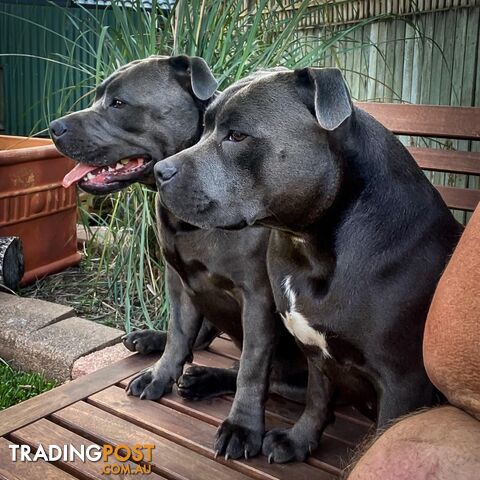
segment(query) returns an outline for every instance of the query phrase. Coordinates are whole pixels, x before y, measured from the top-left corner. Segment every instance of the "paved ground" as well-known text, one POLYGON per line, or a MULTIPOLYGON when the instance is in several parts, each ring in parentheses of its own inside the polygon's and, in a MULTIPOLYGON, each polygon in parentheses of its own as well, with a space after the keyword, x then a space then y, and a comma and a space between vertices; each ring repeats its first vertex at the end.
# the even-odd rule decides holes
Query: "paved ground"
POLYGON ((71 308, 45 301, 28 298, 23 298, 0 292, 0 357, 11 362, 12 365, 23 370, 41 373, 48 378, 64 381, 71 379, 72 372, 77 377, 114 362, 130 353, 121 344, 112 349, 107 348, 120 342, 123 331, 77 317, 71 308))

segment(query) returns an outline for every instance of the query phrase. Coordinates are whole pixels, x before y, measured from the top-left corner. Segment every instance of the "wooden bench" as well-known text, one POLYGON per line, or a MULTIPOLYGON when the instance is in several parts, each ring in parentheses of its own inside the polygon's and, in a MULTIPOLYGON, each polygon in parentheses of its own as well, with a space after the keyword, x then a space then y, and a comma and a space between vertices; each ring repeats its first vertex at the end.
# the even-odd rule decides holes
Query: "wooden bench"
MULTIPOLYGON (((417 137, 431 137, 445 139, 480 141, 480 107, 461 107, 368 103, 357 103, 357 106, 368 112, 395 134, 417 137)), ((474 152, 432 148, 408 147, 409 151, 422 169, 433 172, 440 172, 480 176, 480 152, 474 152)), ((480 190, 461 188, 450 186, 436 185, 446 204, 452 209, 468 212, 472 212, 480 201, 480 190)))
MULTIPOLYGON (((27 444, 35 448, 39 445, 71 444, 75 446, 95 444, 128 445, 153 443, 152 474, 143 478, 163 478, 179 480, 244 479, 254 478, 262 480, 282 479, 287 480, 304 479, 332 480, 338 476, 352 450, 371 428, 371 423, 348 406, 338 409, 336 423, 328 428, 317 452, 305 464, 271 465, 261 456, 245 461, 236 461, 214 458, 213 444, 216 428, 230 411, 232 397, 217 398, 200 402, 185 402, 173 392, 157 402, 140 400, 125 394, 124 388, 130 376, 148 366, 157 359, 153 356, 132 355, 116 364, 61 386, 0 413, 0 478, 30 480, 34 478, 52 479, 75 478, 106 478, 100 472, 103 463, 58 462, 54 465, 41 462, 34 464, 12 463, 8 444, 27 444)), ((229 368, 239 356, 238 350, 225 336, 216 339, 208 350, 195 353, 195 364, 229 368)), ((300 414, 304 406, 271 396, 267 409, 267 427, 291 425, 300 414)))
MULTIPOLYGON (((48 464, 44 462, 33 464, 11 462, 9 444, 27 444, 35 448, 40 444, 72 444, 76 446, 93 444, 130 445, 137 443, 155 443, 151 464, 153 473, 144 477, 137 475, 131 478, 164 478, 177 480, 246 479, 333 479, 339 476, 355 448, 372 428, 372 424, 350 407, 337 408, 336 423, 327 428, 319 448, 306 462, 286 465, 269 465, 263 456, 244 461, 226 461, 222 458, 214 459, 213 444, 216 428, 227 415, 232 401, 232 397, 223 397, 200 402, 186 402, 173 393, 156 402, 140 400, 126 395, 123 389, 130 376, 153 363, 157 357, 133 355, 122 361, 1 412, 0 417, 0 478, 17 479, 109 478, 100 473, 102 463, 62 463, 48 464)), ((451 139, 480 140, 480 108, 447 107, 377 104, 358 104, 377 118, 395 133, 402 135, 437 137, 451 139)), ((425 170, 480 175, 480 153, 410 147, 411 151, 419 165, 425 170)), ((194 360, 197 364, 228 368, 240 354, 232 343, 224 336, 216 339, 207 351, 196 352, 194 360)), ((267 406, 267 427, 291 425, 302 411, 303 406, 272 395, 267 406)), ((473 210, 480 200, 480 191, 439 185, 439 190, 450 208, 469 212, 473 210)))

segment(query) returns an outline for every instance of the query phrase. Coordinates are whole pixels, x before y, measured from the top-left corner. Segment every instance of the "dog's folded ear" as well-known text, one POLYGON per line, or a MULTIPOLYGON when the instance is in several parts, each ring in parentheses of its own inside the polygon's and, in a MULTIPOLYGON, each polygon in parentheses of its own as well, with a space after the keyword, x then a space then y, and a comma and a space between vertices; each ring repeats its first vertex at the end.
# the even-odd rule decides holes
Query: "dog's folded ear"
POLYGON ((194 56, 179 55, 177 56, 170 57, 169 62, 172 67, 178 72, 183 75, 187 74, 190 79, 190 84, 193 94, 199 99, 203 101, 210 99, 216 91, 218 84, 209 67, 203 58, 194 56))
POLYGON ((315 115, 321 127, 326 130, 332 131, 339 127, 352 113, 353 109, 349 91, 340 70, 336 68, 307 68, 294 71, 302 83, 312 90, 314 102, 315 115))

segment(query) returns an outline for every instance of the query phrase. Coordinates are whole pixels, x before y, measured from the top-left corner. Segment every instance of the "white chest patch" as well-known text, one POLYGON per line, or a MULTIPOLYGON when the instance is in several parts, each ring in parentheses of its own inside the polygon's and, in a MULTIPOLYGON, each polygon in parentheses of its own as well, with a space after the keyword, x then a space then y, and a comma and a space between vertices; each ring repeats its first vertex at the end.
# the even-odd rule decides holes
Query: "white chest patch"
POLYGON ((306 318, 298 311, 296 303, 297 299, 296 294, 291 285, 291 276, 289 275, 284 278, 282 284, 283 290, 288 302, 288 310, 281 316, 284 323, 289 332, 294 336, 303 344, 319 347, 326 358, 331 358, 325 336, 310 326, 306 318))

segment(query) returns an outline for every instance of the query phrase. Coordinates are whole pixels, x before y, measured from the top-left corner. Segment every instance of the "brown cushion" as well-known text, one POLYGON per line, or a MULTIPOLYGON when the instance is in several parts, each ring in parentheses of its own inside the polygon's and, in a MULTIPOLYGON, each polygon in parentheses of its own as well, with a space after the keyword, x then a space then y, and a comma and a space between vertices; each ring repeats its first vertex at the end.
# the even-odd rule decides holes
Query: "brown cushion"
POLYGON ((458 245, 437 287, 427 319, 424 341, 424 361, 430 379, 446 396, 451 403, 473 415, 480 420, 480 205, 474 213, 460 240, 458 245))
POLYGON ((480 479, 480 422, 456 407, 448 406, 433 409, 404 418, 390 428, 372 444, 351 471, 348 480, 423 480, 428 479, 443 480, 480 479))

